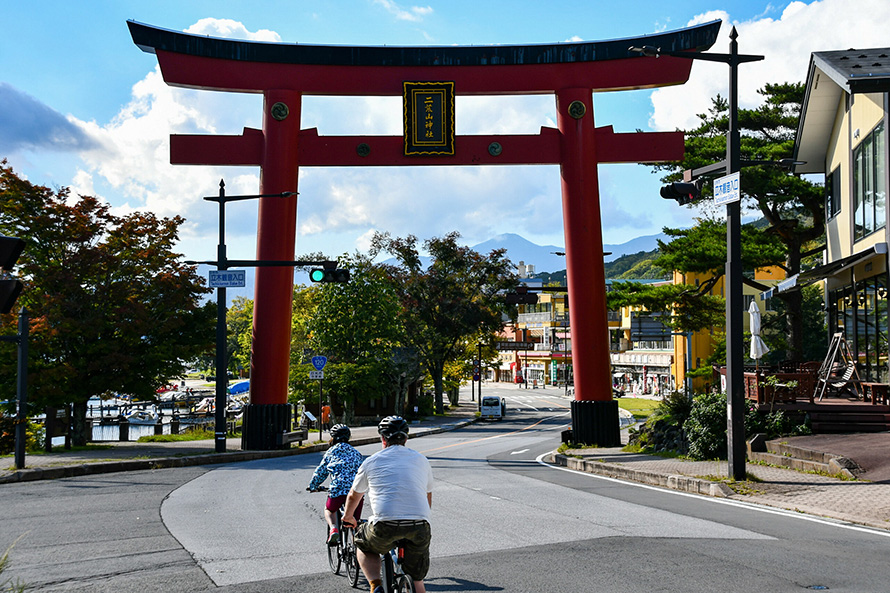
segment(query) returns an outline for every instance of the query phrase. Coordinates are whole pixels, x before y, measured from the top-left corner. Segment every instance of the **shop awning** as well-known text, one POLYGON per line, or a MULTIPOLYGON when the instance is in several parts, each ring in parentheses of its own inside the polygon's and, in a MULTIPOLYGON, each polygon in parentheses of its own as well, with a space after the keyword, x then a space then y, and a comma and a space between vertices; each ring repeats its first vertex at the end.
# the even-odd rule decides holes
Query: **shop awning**
POLYGON ((780 293, 785 292, 795 287, 803 287, 846 270, 876 255, 886 255, 888 250, 887 243, 876 243, 870 248, 860 252, 797 274, 787 279, 768 290, 761 293, 761 300, 765 300, 780 293))

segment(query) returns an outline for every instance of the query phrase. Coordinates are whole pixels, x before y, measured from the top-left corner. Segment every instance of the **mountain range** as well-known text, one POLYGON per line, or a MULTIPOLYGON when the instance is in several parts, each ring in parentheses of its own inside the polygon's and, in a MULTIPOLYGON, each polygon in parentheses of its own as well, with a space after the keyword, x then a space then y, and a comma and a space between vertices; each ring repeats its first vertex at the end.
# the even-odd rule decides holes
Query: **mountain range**
MULTIPOLYGON (((506 248, 508 258, 516 265, 522 262, 527 265, 534 265, 535 273, 564 271, 566 267, 565 257, 556 253, 565 253, 565 247, 550 245, 538 245, 517 234, 505 233, 470 247, 481 254, 486 254, 495 249, 506 248)), ((621 244, 604 244, 604 252, 610 254, 604 257, 605 262, 612 262, 624 256, 656 250, 658 239, 666 241, 668 236, 660 234, 637 237, 621 244)), ((246 286, 242 288, 229 288, 226 295, 229 302, 235 297, 239 296, 252 299, 254 294, 254 268, 246 268, 246 286)), ((295 274, 295 283, 309 284, 307 273, 298 270, 295 274)), ((207 277, 210 267, 202 264, 199 268, 199 273, 207 277)), ((423 266, 429 265, 429 258, 421 258, 423 266)), ((387 263, 396 263, 393 258, 387 263)))
MULTIPOLYGON (((534 265, 536 272, 554 272, 566 269, 565 257, 554 252, 565 253, 565 247, 550 245, 538 245, 517 234, 505 233, 471 247, 476 251, 485 254, 494 249, 503 248, 507 249, 507 257, 517 266, 521 261, 527 264, 534 265)), ((668 237, 663 233, 638 237, 621 244, 603 244, 604 252, 611 253, 604 257, 604 261, 611 262, 625 255, 634 254, 641 252, 650 252, 657 249, 657 240, 667 241, 668 237)))

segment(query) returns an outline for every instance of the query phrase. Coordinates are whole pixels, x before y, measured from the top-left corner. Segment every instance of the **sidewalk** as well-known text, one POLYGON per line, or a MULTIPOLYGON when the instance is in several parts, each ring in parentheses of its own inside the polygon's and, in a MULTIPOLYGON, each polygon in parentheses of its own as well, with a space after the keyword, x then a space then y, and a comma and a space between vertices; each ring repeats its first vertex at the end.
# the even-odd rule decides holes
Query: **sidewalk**
MULTIPOLYGON (((619 448, 587 448, 567 451, 563 454, 552 454, 548 461, 576 470, 688 492, 760 504, 890 530, 890 480, 878 482, 847 479, 748 462, 745 469, 754 480, 733 484, 727 480, 728 461, 691 461, 623 451, 619 448)), ((833 435, 829 438, 795 437, 787 441, 801 440, 799 445, 829 453, 842 454, 846 443, 846 455, 857 463, 855 442, 869 443, 859 446, 858 450, 890 447, 890 432, 865 435, 833 435)), ((890 449, 883 448, 885 458, 890 449)))
MULTIPOLYGON (((322 432, 324 443, 306 447, 269 451, 241 451, 241 437, 227 439, 225 453, 216 453, 213 439, 164 443, 120 442, 97 443, 100 447, 82 451, 67 451, 56 446, 52 454, 27 454, 24 469, 16 470, 13 456, 0 457, 0 485, 13 482, 60 478, 92 474, 236 462, 308 453, 327 450, 328 432, 322 432)), ((456 429, 475 421, 476 403, 462 401, 459 406, 446 410, 446 416, 431 416, 410 425, 410 437, 422 436, 456 429)), ((359 445, 380 442, 376 426, 352 427, 352 444, 359 445)), ((317 430, 311 430, 307 443, 316 443, 319 435, 317 430)))

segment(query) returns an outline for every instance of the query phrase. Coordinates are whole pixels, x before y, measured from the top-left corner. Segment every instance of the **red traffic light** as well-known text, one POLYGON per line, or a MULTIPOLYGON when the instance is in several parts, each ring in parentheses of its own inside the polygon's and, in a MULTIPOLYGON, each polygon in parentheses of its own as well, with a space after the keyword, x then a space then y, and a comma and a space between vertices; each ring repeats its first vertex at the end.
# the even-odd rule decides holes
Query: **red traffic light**
POLYGON ((661 197, 665 199, 676 199, 679 205, 685 205, 701 197, 701 181, 694 182, 674 182, 661 188, 660 193, 661 197))

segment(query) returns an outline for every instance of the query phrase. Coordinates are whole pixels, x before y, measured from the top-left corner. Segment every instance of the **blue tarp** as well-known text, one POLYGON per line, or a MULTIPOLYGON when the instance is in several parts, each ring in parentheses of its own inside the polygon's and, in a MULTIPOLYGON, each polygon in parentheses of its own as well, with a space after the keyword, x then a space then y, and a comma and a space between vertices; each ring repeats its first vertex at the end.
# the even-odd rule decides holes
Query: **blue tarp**
POLYGON ((240 394, 249 391, 249 379, 244 381, 240 382, 233 385, 228 389, 228 393, 232 395, 240 394))

